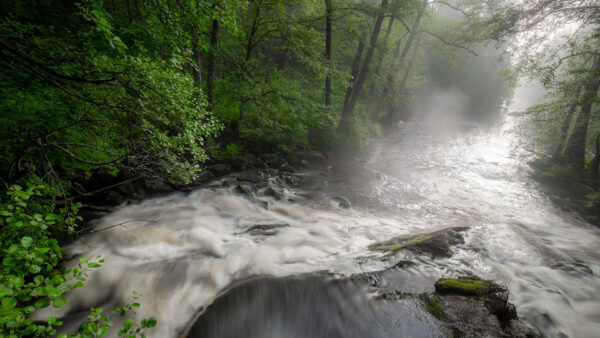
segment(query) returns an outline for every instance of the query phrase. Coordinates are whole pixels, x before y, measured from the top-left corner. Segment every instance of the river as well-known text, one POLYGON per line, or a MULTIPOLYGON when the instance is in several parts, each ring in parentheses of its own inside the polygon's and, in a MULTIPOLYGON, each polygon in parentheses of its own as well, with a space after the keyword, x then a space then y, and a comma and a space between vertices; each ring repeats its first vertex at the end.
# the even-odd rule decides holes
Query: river
MULTIPOLYGON (((452 257, 433 260, 410 252, 398 252, 393 261, 411 260, 419 264, 407 269, 405 289, 415 291, 430 291, 438 278, 461 271, 470 271, 481 277, 505 282, 521 319, 548 337, 596 337, 600 329, 600 229, 584 221, 574 213, 561 210, 543 192, 526 163, 531 154, 522 148, 514 129, 517 119, 510 112, 519 109, 516 101, 498 123, 485 127, 469 126, 441 114, 401 124, 394 133, 377 141, 360 154, 349 155, 331 171, 295 173, 304 184, 284 190, 285 198, 260 197, 269 202, 268 210, 231 188, 205 186, 190 193, 176 193, 123 207, 97 221, 96 229, 122 224, 84 237, 67 248, 71 255, 100 256, 106 261, 101 268, 92 272, 87 285, 68 294, 69 304, 57 314, 67 317, 67 327, 73 327, 85 314, 77 312, 93 306, 111 308, 134 290, 143 294, 137 318, 156 316, 158 327, 148 332, 151 337, 176 337, 199 310, 209 304, 222 290, 235 281, 254 276, 287 276, 325 270, 341 275, 384 269, 394 262, 365 258, 374 255, 366 249, 370 244, 399 235, 421 233, 456 226, 466 226, 465 244, 454 247, 452 257), (250 236, 243 231, 256 224, 290 224, 271 236, 250 236), (558 263, 583 263, 592 269, 594 274, 574 273, 550 267, 558 263), (354 204, 351 209, 340 208, 332 197, 345 195, 354 204)), ((242 313, 260 320, 269 319, 256 313, 258 309, 239 304, 242 313)))

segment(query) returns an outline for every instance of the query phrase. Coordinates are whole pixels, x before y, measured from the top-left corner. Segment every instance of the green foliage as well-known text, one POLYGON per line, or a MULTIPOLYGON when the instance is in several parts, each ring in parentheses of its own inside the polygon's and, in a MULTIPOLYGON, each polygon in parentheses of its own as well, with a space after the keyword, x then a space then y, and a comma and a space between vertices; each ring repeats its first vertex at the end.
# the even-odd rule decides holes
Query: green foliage
MULTIPOLYGON (((114 323, 108 315, 104 313, 102 307, 98 308, 92 308, 91 312, 86 321, 82 322, 76 333, 68 334, 61 334, 57 336, 60 338, 77 338, 100 337, 107 335, 114 323)), ((140 323, 135 323, 131 318, 124 321, 122 329, 117 332, 119 337, 135 338, 138 337, 145 338, 146 336, 143 330, 156 326, 157 321, 153 316, 147 319, 143 319, 140 323)), ((130 312, 134 314, 136 313, 134 309, 141 307, 139 302, 141 295, 134 291, 131 298, 125 297, 125 305, 121 306, 117 305, 112 312, 112 315, 124 316, 130 312)))
POLYGON ((51 232, 66 229, 72 230, 77 219, 76 207, 60 209, 54 213, 54 206, 38 202, 40 199, 47 196, 46 186, 29 184, 26 189, 16 185, 11 186, 0 208, 0 248, 3 257, 0 269, 0 295, 2 306, 0 310, 0 335, 9 336, 44 336, 56 334, 55 327, 63 324, 54 317, 49 317, 44 324, 33 323, 33 319, 28 316, 37 309, 44 308, 51 305, 56 308, 65 306, 67 301, 64 295, 69 290, 82 287, 89 270, 100 267, 103 262, 98 256, 95 262, 81 256, 79 265, 63 272, 59 267, 65 252, 56 239, 50 237, 51 232))
MULTIPOLYGON (((99 255, 94 261, 81 256, 76 266, 63 271, 60 266, 65 252, 56 239, 51 237, 52 232, 73 231, 76 221, 82 219, 77 215, 77 206, 73 205, 69 208, 56 209, 54 205, 47 204, 44 199, 48 197, 48 190, 45 186, 30 184, 24 189, 16 184, 10 187, 0 207, 0 251, 3 257, 0 268, 0 336, 47 336, 56 334, 56 328, 63 323, 55 317, 48 317, 44 323, 35 322, 29 315, 37 309, 45 308, 51 305, 56 308, 67 306, 66 292, 83 286, 90 271, 100 267, 104 261, 99 255)), ((105 335, 112 323, 102 312, 102 308, 93 308, 88 320, 81 325, 77 333, 68 337, 99 337, 105 335)), ((136 325, 129 318, 119 336, 131 337, 144 336, 142 330, 156 325, 156 319, 150 318, 136 325)), ((139 302, 140 296, 134 291, 132 298, 125 298, 125 305, 115 307, 114 313, 123 316, 140 306, 139 302)))

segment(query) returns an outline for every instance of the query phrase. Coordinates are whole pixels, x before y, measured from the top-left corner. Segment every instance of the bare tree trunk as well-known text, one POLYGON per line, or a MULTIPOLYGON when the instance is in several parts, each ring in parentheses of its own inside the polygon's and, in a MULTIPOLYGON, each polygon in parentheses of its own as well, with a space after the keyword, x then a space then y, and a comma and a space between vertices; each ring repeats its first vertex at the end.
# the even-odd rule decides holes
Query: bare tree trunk
MULTIPOLYGON (((574 129, 567 143, 565 150, 565 158, 568 164, 573 165, 575 169, 582 170, 585 164, 585 150, 589 119, 590 117, 592 105, 592 98, 597 94, 600 84, 598 76, 594 76, 587 84, 585 88, 584 97, 588 102, 583 105, 577 118, 575 124, 574 129)), ((600 56, 596 56, 592 69, 595 70, 600 69, 600 56)))
POLYGON ((208 103, 212 106, 214 99, 214 90, 215 68, 215 57, 218 40, 218 31, 219 27, 218 25, 218 21, 213 19, 210 37, 210 43, 211 47, 208 57, 208 62, 207 87, 207 91, 208 103))
POLYGON ((363 85, 367 75, 370 62, 371 62, 381 27, 385 14, 385 8, 388 4, 388 0, 382 0, 381 7, 376 20, 370 40, 370 44, 354 88, 351 93, 351 96, 348 104, 343 107, 340 124, 338 126, 338 131, 344 131, 347 127, 347 121, 352 115, 363 85))
POLYGON ((331 50, 332 28, 332 15, 333 11, 332 4, 332 0, 325 0, 326 12, 325 19, 326 17, 326 23, 325 46, 325 57, 327 61, 327 65, 325 81, 325 106, 330 106, 331 102, 331 73, 330 75, 331 67, 331 50))

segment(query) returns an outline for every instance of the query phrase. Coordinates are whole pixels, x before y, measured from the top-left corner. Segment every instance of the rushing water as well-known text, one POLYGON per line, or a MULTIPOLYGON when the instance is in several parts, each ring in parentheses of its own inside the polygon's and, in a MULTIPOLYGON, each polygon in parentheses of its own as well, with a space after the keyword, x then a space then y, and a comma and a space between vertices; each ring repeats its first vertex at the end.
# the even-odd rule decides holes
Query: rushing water
MULTIPOLYGON (((211 303, 218 293, 235 281, 259 275, 285 276, 325 270, 340 274, 380 270, 393 263, 364 258, 374 254, 367 250, 368 245, 397 235, 427 232, 453 226, 470 226, 465 235, 466 243, 455 248, 452 258, 431 260, 408 252, 399 252, 394 260, 409 259, 419 263, 409 269, 405 287, 407 291, 431 290, 435 279, 467 269, 482 277, 505 281, 511 293, 510 299, 517 307, 519 316, 546 336, 595 337, 600 331, 600 230, 554 205, 531 178, 525 162, 527 153, 518 147, 516 134, 510 133, 514 120, 508 114, 500 125, 486 128, 464 128, 450 120, 441 122, 437 118, 404 124, 392 135, 377 142, 351 162, 336 166, 331 173, 304 172, 296 174, 307 184, 286 191, 285 202, 263 196, 270 204, 268 210, 230 189, 205 187, 187 195, 180 193, 125 207, 100 219, 95 227, 100 229, 117 224, 121 225, 86 236, 69 247, 71 255, 102 256, 106 262, 101 269, 92 273, 85 287, 69 293, 69 305, 61 312, 73 326, 85 315, 84 309, 99 305, 110 308, 136 289, 143 294, 138 318, 157 316, 158 325, 149 335, 156 337, 177 337, 200 308, 211 303), (251 236, 242 232, 254 224, 289 223, 274 236, 251 236), (572 273, 550 267, 559 262, 587 264, 596 274, 572 273), (348 197, 355 206, 351 209, 341 209, 330 197, 342 194, 348 197)), ((257 316, 258 309, 249 306, 237 315, 257 316)), ((264 320, 271 311, 256 320, 264 320)))

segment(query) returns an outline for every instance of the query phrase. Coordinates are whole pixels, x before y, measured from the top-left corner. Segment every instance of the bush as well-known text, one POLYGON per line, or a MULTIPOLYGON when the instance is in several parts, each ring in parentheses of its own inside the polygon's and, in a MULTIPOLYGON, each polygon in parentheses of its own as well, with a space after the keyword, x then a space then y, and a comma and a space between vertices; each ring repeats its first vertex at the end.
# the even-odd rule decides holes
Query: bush
MULTIPOLYGON (((41 336, 56 335, 56 328, 63 323, 55 317, 49 317, 42 323, 35 322, 30 316, 37 309, 45 308, 51 305, 56 308, 67 306, 67 299, 63 296, 68 291, 83 286, 91 269, 99 268, 104 261, 98 256, 95 261, 81 256, 78 265, 63 272, 60 268, 66 251, 51 234, 58 232, 72 232, 77 221, 81 219, 77 214, 78 205, 58 209, 46 199, 52 193, 46 186, 27 183, 24 188, 19 185, 13 185, 8 189, 6 198, 1 199, 0 212, 0 251, 3 257, 0 269, 0 337, 41 336)), ((92 314, 73 337, 103 336, 113 323, 104 319, 100 314, 102 310, 92 309, 92 314)), ((142 329, 156 325, 156 320, 152 319, 134 327, 126 323, 124 335, 131 337, 141 333, 142 329)), ((125 306, 116 308, 118 314, 123 315, 140 304, 127 301, 125 306)), ((139 300, 138 295, 134 293, 134 300, 139 300)))

